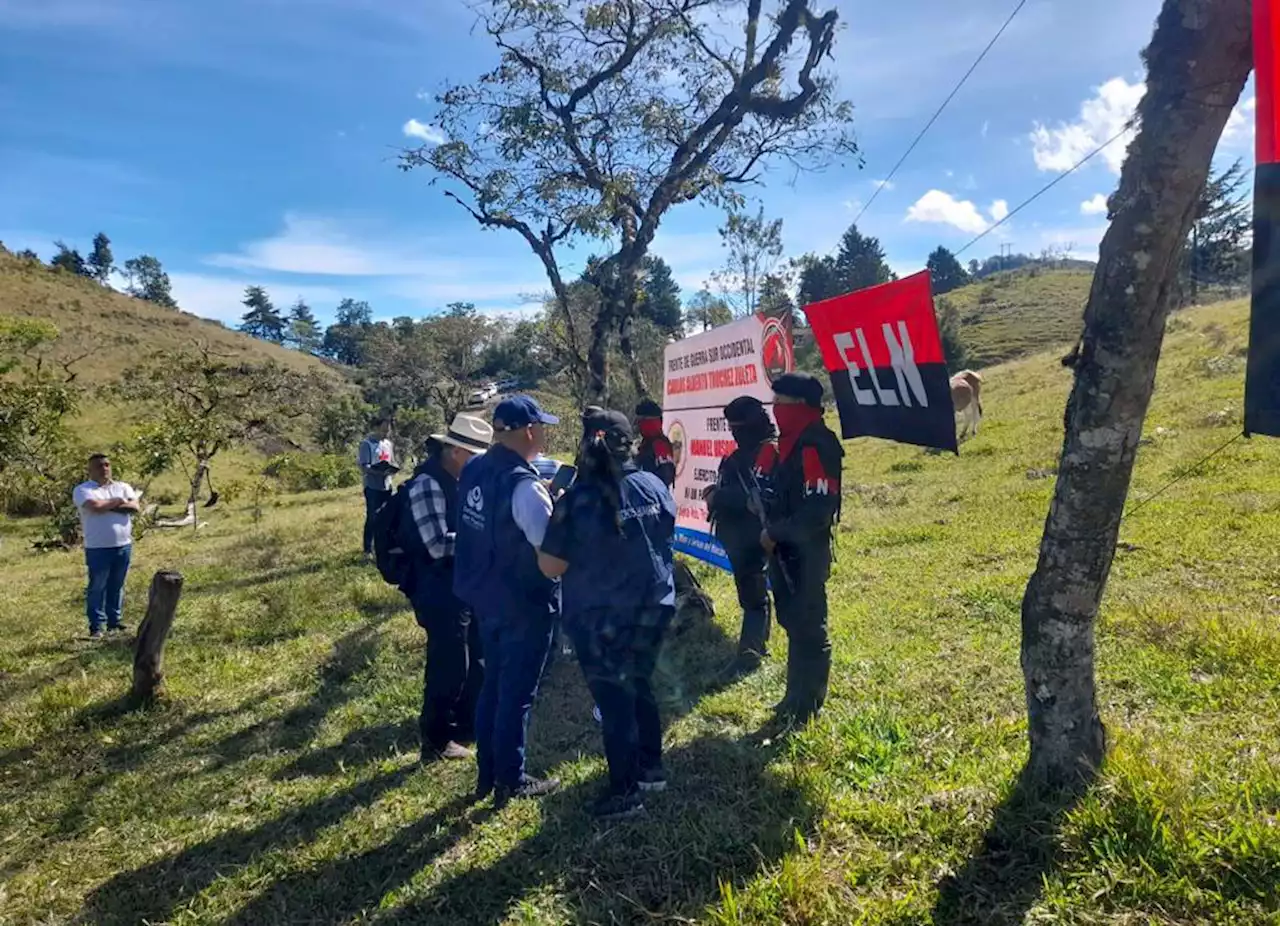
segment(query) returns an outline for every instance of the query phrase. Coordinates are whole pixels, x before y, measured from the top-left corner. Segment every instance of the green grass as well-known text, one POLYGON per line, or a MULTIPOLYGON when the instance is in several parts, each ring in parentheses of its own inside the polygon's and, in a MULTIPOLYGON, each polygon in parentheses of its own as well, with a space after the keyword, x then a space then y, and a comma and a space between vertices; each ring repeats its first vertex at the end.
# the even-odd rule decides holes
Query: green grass
POLYGON ((960 311, 961 335, 971 354, 972 366, 986 366, 1045 350, 1059 344, 1074 343, 1082 330, 1084 308, 1092 278, 1092 271, 1083 269, 1051 270, 1028 268, 995 275, 943 296, 960 311))
POLYGON ((74 367, 80 382, 101 387, 115 382, 125 371, 153 352, 171 352, 192 347, 199 340, 222 352, 254 363, 271 360, 301 372, 330 369, 318 359, 259 340, 182 311, 168 309, 105 289, 96 283, 0 252, 0 314, 28 317, 53 323, 59 330, 58 357, 83 357, 74 367))
POLYGON ((1048 354, 988 371, 983 432, 952 458, 865 440, 849 445, 838 562, 830 585, 836 663, 828 711, 811 727, 782 741, 767 735, 768 706, 780 696, 782 659, 727 689, 710 682, 729 650, 736 611, 727 581, 708 576, 721 617, 667 646, 661 678, 673 788, 650 802, 647 819, 611 828, 594 827, 582 809, 604 774, 596 727, 575 666, 557 663, 534 712, 531 765, 565 777, 566 791, 542 804, 516 804, 497 814, 465 804, 473 768, 414 765, 423 637, 401 599, 356 559, 361 507, 356 492, 281 498, 256 525, 244 507, 216 510, 202 533, 151 534, 137 547, 128 619, 138 621, 146 581, 156 568, 179 567, 188 583, 168 654, 168 698, 148 711, 122 709, 131 669, 125 646, 79 643, 81 563, 75 554, 31 555, 22 541, 29 525, 3 525, 0 572, 9 592, 0 608, 0 923, 711 923, 715 924, 1272 923, 1280 919, 1280 632, 1280 443, 1238 442, 1203 470, 1189 466, 1234 434, 1240 410, 1244 304, 1189 311, 1173 320, 1133 491, 1136 500, 1183 472, 1183 481, 1126 521, 1099 627, 1098 682, 1111 750, 1100 780, 1076 803, 1041 803, 1018 785, 1027 747, 1018 656, 1019 605, 1051 494, 1069 374, 1048 354))

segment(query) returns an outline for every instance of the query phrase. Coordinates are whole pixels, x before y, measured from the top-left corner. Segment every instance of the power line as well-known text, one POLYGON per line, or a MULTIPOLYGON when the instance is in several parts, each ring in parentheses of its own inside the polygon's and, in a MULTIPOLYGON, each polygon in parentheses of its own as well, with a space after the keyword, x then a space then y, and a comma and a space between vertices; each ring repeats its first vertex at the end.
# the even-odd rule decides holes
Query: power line
POLYGON ((1198 471, 1211 460, 1244 437, 1244 433, 1239 433, 1189 467, 1185 468, 1176 476, 1160 488, 1145 497, 1123 513, 1122 520, 1131 516, 1181 481, 1189 477, 1198 471))
POLYGON ((952 100, 958 93, 1028 1, 1021 0, 997 32, 918 134, 885 179, 881 181, 877 188, 854 220, 855 226, 878 197, 880 193, 890 182, 904 163, 952 100))
POLYGON ((955 253, 957 257, 989 235, 1066 178, 1095 157, 1110 145, 1134 128, 1136 121, 1136 116, 1128 121, 1119 131, 1090 152, 1086 156, 1048 183, 1002 218, 967 243, 955 253))

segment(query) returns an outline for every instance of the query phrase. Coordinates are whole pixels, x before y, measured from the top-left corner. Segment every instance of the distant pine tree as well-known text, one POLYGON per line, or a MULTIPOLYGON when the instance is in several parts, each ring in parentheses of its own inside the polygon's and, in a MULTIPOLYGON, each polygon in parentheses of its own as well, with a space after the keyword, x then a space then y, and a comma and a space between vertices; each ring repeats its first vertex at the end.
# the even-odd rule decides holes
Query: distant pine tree
POLYGON ((242 316, 241 331, 259 339, 279 344, 284 342, 286 330, 286 322, 271 302, 265 290, 260 286, 248 286, 242 303, 249 310, 242 316))
POLYGON ((322 342, 322 331, 310 308, 300 296, 290 310, 287 322, 286 343, 305 353, 317 353, 322 342))
POLYGON ((87 262, 90 275, 102 285, 107 287, 111 274, 115 269, 113 256, 110 245, 110 240, 105 233, 100 232, 93 238, 93 250, 87 262))

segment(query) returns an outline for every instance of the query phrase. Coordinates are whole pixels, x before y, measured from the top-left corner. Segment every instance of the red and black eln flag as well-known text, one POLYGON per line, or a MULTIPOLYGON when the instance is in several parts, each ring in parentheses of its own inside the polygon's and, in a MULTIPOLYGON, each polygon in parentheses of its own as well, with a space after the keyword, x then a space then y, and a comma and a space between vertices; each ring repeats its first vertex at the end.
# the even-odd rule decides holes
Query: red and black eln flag
POLYGON ((1280 77, 1280 61, 1277 56, 1277 40, 1280 36, 1280 0, 1253 0, 1253 36, 1256 79, 1256 164, 1254 199, 1252 304, 1245 396, 1244 433, 1280 436, 1280 149, 1280 122, 1278 118, 1276 92, 1280 77))
POLYGON ((831 380, 845 438, 869 436, 954 451, 958 450, 949 379, 933 307, 929 272, 925 271, 904 279, 808 305, 804 309, 831 380))

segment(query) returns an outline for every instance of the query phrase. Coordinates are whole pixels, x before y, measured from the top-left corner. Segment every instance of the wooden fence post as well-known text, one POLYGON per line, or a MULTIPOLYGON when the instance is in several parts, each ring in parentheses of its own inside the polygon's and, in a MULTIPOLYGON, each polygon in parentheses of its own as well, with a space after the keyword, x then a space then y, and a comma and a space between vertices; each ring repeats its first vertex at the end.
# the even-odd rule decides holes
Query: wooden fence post
POLYGON ((163 680, 162 663, 163 649, 174 619, 183 584, 183 578, 179 572, 161 571, 155 574, 151 584, 146 614, 137 634, 135 649, 132 697, 139 700, 148 700, 154 697, 163 680))

